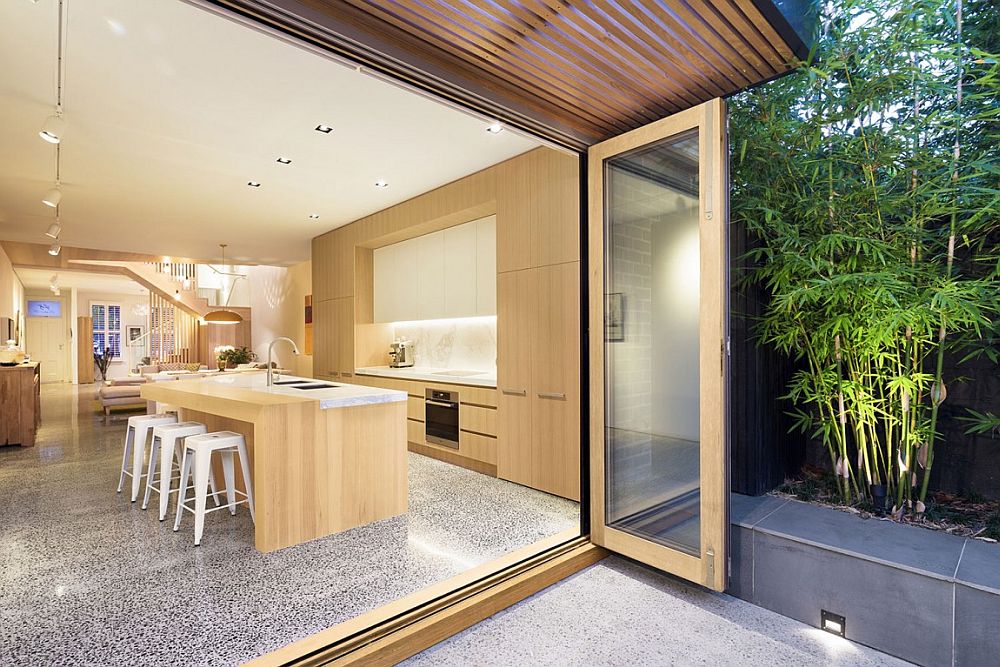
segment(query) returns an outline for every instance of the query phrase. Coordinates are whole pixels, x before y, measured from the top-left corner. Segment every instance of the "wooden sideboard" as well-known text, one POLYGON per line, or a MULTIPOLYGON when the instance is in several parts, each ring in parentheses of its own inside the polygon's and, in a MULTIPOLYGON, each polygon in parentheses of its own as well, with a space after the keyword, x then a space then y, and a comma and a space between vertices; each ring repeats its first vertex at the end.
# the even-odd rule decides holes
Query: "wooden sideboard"
POLYGON ((34 446, 37 428, 40 422, 40 386, 39 363, 33 362, 11 367, 0 367, 0 445, 9 445, 34 446))

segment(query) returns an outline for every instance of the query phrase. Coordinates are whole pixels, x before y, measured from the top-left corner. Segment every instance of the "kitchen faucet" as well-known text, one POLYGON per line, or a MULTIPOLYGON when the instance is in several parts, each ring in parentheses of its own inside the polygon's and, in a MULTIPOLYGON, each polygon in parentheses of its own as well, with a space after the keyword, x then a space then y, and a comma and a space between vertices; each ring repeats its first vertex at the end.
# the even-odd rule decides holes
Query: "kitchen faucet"
POLYGON ((273 386, 272 352, 274 344, 280 341, 286 341, 291 344, 295 355, 299 355, 300 353, 295 343, 292 339, 285 337, 278 337, 270 342, 267 349, 267 386, 273 386))

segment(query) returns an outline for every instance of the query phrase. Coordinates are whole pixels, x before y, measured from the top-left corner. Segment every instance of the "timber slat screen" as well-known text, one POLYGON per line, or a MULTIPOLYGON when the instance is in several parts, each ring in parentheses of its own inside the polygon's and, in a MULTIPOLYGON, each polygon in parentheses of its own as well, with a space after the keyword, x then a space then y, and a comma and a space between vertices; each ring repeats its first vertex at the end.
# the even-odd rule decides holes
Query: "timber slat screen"
POLYGON ((168 363, 173 362, 190 363, 200 361, 198 350, 198 320, 166 299, 155 293, 150 292, 150 355, 153 360, 168 363))
POLYGON ((307 4, 333 11, 345 3, 414 36, 541 99, 551 107, 576 116, 596 138, 611 136, 786 72, 796 56, 751 0, 635 0, 625 3, 603 0, 570 3, 565 0, 315 0, 307 4))

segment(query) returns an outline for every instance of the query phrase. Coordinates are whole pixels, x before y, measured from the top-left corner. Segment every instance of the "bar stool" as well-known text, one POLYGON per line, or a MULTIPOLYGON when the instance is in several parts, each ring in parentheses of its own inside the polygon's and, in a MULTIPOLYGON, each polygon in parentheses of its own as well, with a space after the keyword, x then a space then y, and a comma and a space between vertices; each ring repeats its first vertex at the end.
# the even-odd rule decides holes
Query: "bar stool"
MULTIPOLYGON (((207 426, 198 422, 189 421, 155 426, 152 432, 152 443, 148 468, 146 476, 146 486, 142 509, 147 509, 152 491, 159 493, 159 521, 165 520, 170 493, 176 493, 178 489, 170 490, 172 482, 180 479, 179 473, 182 462, 182 451, 178 446, 186 437, 207 433, 207 426), (173 460, 178 463, 178 475, 174 477, 173 460)), ((209 469, 209 481, 216 506, 221 506, 213 471, 209 469)))
POLYGON ((148 435, 155 426, 165 424, 178 422, 175 414, 149 414, 129 417, 125 436, 121 472, 117 493, 121 493, 126 476, 132 477, 131 502, 136 502, 139 493, 148 435), (132 458, 131 470, 127 467, 130 454, 132 458))
POLYGON ((186 437, 184 444, 184 452, 181 468, 180 490, 175 519, 174 532, 179 530, 183 510, 187 510, 195 514, 195 546, 200 545, 204 527, 205 514, 224 508, 220 506, 207 511, 207 490, 213 454, 218 451, 221 455, 226 484, 227 506, 233 516, 236 511, 236 505, 246 503, 250 511, 251 517, 255 522, 255 517, 252 484, 245 439, 242 434, 226 431, 221 431, 186 437), (235 471, 233 457, 239 455, 242 474, 246 488, 246 493, 237 490, 235 486, 235 471), (194 471, 195 508, 187 506, 187 489, 192 466, 194 471), (236 501, 236 494, 243 496, 243 500, 236 501))

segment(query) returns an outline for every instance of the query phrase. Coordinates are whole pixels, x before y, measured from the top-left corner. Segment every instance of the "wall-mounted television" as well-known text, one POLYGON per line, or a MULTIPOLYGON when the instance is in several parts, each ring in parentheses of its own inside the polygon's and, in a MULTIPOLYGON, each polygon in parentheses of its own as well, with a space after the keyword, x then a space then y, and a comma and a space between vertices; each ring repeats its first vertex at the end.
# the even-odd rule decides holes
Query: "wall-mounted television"
POLYGON ((29 317, 48 317, 57 318, 61 317, 61 301, 35 300, 28 300, 27 313, 29 317))

